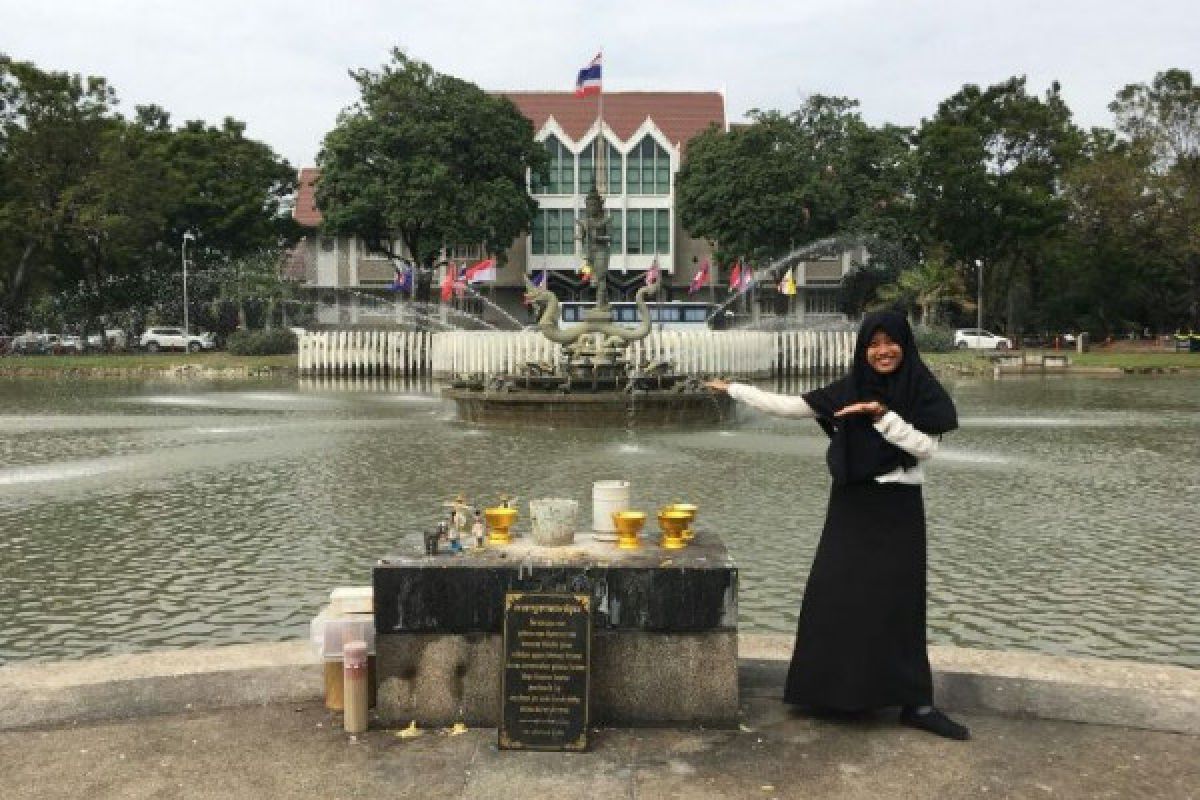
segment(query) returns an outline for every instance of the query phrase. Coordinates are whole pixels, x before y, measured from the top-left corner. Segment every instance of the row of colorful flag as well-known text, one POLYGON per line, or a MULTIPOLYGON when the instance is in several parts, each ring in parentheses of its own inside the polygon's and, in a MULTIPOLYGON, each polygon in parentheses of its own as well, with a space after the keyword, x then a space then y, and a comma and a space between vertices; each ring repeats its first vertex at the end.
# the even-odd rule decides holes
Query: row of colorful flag
MULTIPOLYGON (((492 257, 469 264, 457 265, 453 262, 447 263, 445 274, 440 285, 440 297, 444 301, 463 296, 468 285, 497 280, 497 261, 492 257)), ((400 260, 395 263, 392 290, 413 293, 415 285, 415 267, 410 261, 400 260)), ((730 292, 745 291, 754 285, 756 280, 753 268, 737 260, 731 271, 728 286, 730 292)), ((710 261, 705 259, 691 279, 688 289, 689 295, 694 294, 710 284, 710 261)), ((778 292, 792 297, 798 292, 793 270, 788 269, 778 283, 778 292)), ((659 282, 661 278, 661 268, 656 257, 645 274, 644 283, 650 285, 659 282)), ((591 283, 594 269, 584 261, 577 273, 582 284, 591 283)), ((548 274, 544 269, 535 281, 536 285, 545 288, 548 274)))

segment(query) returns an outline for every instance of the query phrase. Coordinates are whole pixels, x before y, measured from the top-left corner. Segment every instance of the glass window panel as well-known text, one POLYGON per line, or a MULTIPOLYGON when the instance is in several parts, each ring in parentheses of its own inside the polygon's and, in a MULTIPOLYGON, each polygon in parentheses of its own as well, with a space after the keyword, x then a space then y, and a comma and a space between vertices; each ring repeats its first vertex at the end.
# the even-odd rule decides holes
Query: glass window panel
POLYGON ((641 190, 640 171, 640 158, 637 156, 636 151, 630 154, 626 162, 626 192, 629 194, 640 194, 641 190))
POLYGON ((653 158, 648 158, 642 160, 641 175, 642 194, 653 194, 655 190, 654 163, 653 158))
POLYGON ((560 220, 562 245, 562 253, 567 254, 573 254, 576 252, 575 245, 575 218, 574 211, 564 210, 561 214, 560 220))
POLYGON ((631 254, 637 254, 642 252, 640 248, 641 242, 641 212, 638 210, 631 210, 628 212, 627 235, 627 252, 631 254))
POLYGON ((670 250, 670 237, 669 214, 668 210, 664 209, 656 210, 656 253, 668 253, 670 250))
POLYGON ((662 322, 680 322, 680 309, 673 307, 666 307, 661 309, 659 317, 662 322))
POLYGON ((683 321, 688 322, 704 322, 707 318, 707 310, 702 307, 687 307, 683 309, 683 321))
POLYGON ((655 215, 653 210, 642 211, 641 242, 640 252, 644 254, 655 253, 655 215))
POLYGON ((622 171, 622 156, 615 146, 610 143, 608 145, 608 163, 606 167, 608 172, 608 192, 611 194, 622 194, 622 183, 621 179, 622 171))
POLYGON ((623 252, 623 212, 620 210, 612 210, 609 214, 610 223, 611 249, 611 253, 618 254, 623 252))
POLYGON ((581 192, 588 192, 593 187, 595 179, 595 156, 596 150, 594 142, 585 147, 579 156, 579 180, 581 192))
POLYGON ((547 213, 547 254, 561 254, 561 232, 559 226, 559 210, 549 210, 547 213))
POLYGON ((532 228, 532 253, 540 255, 545 254, 545 236, 546 212, 540 209, 535 216, 532 228))
POLYGON ((574 192, 574 186, 575 156, 564 146, 560 144, 560 168, 561 172, 560 189, 560 193, 565 194, 569 194, 574 192))

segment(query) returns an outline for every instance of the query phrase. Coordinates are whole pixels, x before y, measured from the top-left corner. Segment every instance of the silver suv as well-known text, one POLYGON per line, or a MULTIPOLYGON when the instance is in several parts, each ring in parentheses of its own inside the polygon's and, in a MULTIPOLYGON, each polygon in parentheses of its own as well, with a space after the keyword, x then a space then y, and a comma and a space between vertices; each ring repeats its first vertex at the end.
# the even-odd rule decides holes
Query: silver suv
POLYGON ((186 350, 190 352, 196 352, 214 349, 215 343, 211 333, 185 335, 182 328, 170 327, 154 327, 146 330, 142 335, 139 341, 139 346, 149 352, 153 353, 162 350, 186 350))

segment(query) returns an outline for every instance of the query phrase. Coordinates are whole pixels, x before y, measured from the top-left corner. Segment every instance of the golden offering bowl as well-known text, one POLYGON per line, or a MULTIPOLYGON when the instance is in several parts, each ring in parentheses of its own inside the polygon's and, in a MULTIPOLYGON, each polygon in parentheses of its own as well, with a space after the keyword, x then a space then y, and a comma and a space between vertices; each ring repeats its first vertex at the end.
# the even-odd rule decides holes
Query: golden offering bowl
POLYGON ((618 549, 636 549, 640 548, 639 534, 645 523, 647 515, 644 511, 628 510, 612 512, 612 518, 618 534, 618 549))
POLYGON ((667 506, 668 510, 685 512, 690 515, 688 521, 687 526, 683 533, 683 538, 690 541, 694 536, 693 524, 698 510, 698 506, 691 503, 676 502, 667 506))
POLYGON ((691 517, 687 512, 673 510, 669 507, 665 507, 658 513, 658 520, 663 533, 660 544, 663 549, 680 549, 686 546, 683 536, 684 532, 688 527, 691 517))
POLYGON ((511 540, 510 528, 515 523, 518 513, 516 508, 500 506, 496 507, 485 508, 484 513, 488 528, 488 543, 493 544, 509 544, 511 540))

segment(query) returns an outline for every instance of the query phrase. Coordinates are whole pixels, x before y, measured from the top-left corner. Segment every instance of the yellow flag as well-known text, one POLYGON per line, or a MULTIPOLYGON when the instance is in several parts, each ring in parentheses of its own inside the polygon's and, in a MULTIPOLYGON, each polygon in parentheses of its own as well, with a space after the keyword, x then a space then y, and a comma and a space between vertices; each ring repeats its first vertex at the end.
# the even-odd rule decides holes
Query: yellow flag
POLYGON ((779 288, 780 293, 789 296, 794 296, 797 292, 797 287, 794 279, 793 270, 789 269, 780 283, 779 288))

